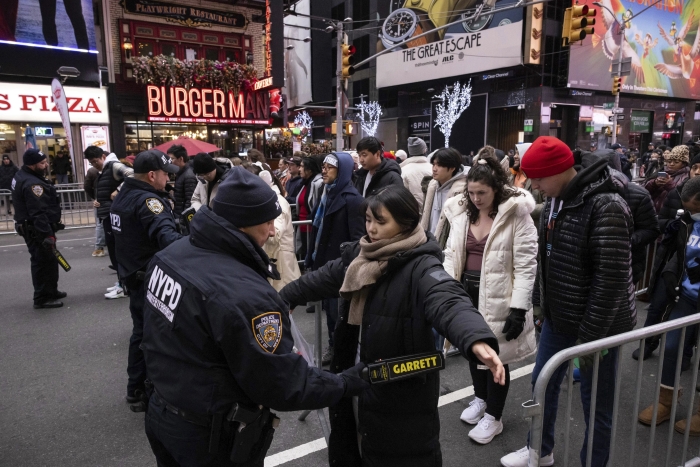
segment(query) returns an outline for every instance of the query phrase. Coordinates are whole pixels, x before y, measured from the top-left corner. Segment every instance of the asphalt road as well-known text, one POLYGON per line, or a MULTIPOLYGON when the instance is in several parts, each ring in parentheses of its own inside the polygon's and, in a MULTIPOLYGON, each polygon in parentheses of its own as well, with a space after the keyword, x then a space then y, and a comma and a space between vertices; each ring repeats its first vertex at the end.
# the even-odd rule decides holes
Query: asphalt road
MULTIPOLYGON (((7 235, 0 236, 0 441, 0 466, 154 466, 155 462, 143 430, 143 415, 130 412, 125 401, 127 347, 131 329, 127 299, 105 300, 102 293, 116 281, 106 258, 91 258, 93 229, 78 229, 60 234, 58 246, 73 268, 69 273, 60 272, 59 288, 68 292, 63 309, 37 310, 32 309, 29 257, 20 237, 7 235)), ((471 399, 471 383, 466 362, 459 356, 449 358, 441 379, 441 440, 445 467, 470 465, 498 466, 500 457, 525 445, 529 424, 522 417, 521 403, 529 399, 531 388, 531 360, 512 365, 512 372, 519 377, 513 380, 503 419, 505 426, 503 433, 487 446, 477 445, 467 437, 469 427, 459 420, 459 415, 471 399)), ((647 454, 652 451, 651 466, 664 465, 670 424, 664 423, 656 433, 654 446, 650 446, 650 428, 636 424, 634 411, 636 362, 630 358, 632 347, 628 346, 621 351, 620 374, 622 379, 618 440, 612 465, 646 465, 647 454), (635 443, 631 445, 631 430, 636 425, 635 443)), ((298 413, 282 413, 282 422, 271 448, 266 466, 327 466, 327 454, 316 412, 304 422, 297 421, 298 413)), ((569 457, 569 465, 579 465, 578 457, 585 425, 582 413, 578 388, 574 386, 569 457)), ((652 400, 659 360, 656 356, 644 364, 640 410, 652 400)), ((556 465, 564 465, 564 411, 568 390, 562 388, 555 452, 556 465)), ((307 340, 313 341, 315 316, 300 309, 293 315, 307 340)), ((690 396, 694 393, 689 372, 683 375, 684 394, 676 419, 685 418, 690 396)), ((682 448, 682 436, 674 434, 671 445, 671 465, 679 465, 682 448)), ((699 455, 700 438, 690 438, 688 457, 699 455)), ((639 323, 644 322, 645 304, 639 303, 639 323)))

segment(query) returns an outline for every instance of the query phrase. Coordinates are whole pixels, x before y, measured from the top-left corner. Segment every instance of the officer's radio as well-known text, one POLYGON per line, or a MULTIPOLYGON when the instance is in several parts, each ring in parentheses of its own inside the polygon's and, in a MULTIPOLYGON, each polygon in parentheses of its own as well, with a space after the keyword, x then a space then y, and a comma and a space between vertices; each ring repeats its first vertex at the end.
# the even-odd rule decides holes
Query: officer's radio
POLYGON ((383 360, 368 365, 362 372, 362 378, 373 384, 389 383, 427 373, 443 370, 445 367, 445 361, 443 353, 438 351, 437 351, 383 360))

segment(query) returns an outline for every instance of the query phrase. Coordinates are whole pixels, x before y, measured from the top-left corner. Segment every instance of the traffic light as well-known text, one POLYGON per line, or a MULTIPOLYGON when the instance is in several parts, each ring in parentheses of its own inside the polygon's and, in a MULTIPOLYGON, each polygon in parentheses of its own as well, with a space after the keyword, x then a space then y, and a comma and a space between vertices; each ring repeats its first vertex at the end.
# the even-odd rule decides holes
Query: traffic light
POLYGON ((621 78, 619 77, 613 77, 612 94, 616 95, 620 92, 621 88, 621 78))
POLYGON ((354 60, 353 55, 355 54, 356 50, 355 46, 346 44, 342 44, 342 79, 347 79, 354 74, 355 70, 352 64, 354 60))
POLYGON ((566 46, 572 43, 581 41, 585 39, 586 35, 594 33, 594 28, 592 27, 595 23, 596 9, 591 9, 586 5, 576 5, 566 9, 564 19, 562 33, 562 46, 566 46))

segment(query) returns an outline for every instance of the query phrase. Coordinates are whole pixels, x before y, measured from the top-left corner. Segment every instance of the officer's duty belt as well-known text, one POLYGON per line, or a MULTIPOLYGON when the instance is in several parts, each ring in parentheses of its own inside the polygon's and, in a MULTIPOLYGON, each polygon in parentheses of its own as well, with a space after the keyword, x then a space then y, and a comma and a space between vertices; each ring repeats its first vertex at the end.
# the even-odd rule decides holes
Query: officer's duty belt
POLYGON ((162 405, 166 408, 166 410, 180 417, 186 421, 193 424, 205 427, 211 427, 212 417, 183 410, 170 404, 162 398, 158 392, 155 390, 153 396, 157 404, 162 405))
POLYGON ((445 369, 445 362, 443 353, 438 351, 432 351, 424 353, 382 360, 367 365, 362 374, 362 378, 374 384, 388 383, 436 371, 445 369))

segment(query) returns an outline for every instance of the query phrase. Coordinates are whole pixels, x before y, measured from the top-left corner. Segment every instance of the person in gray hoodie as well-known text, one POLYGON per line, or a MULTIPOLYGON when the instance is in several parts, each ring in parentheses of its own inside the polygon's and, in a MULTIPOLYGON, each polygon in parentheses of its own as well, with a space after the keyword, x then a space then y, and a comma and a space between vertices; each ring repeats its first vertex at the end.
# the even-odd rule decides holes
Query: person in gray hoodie
POLYGON ((469 168, 462 166, 461 154, 455 148, 442 148, 433 153, 431 159, 433 180, 429 183, 423 207, 421 222, 422 228, 434 234, 441 215, 444 203, 451 197, 463 194, 466 188, 466 178, 469 168))

